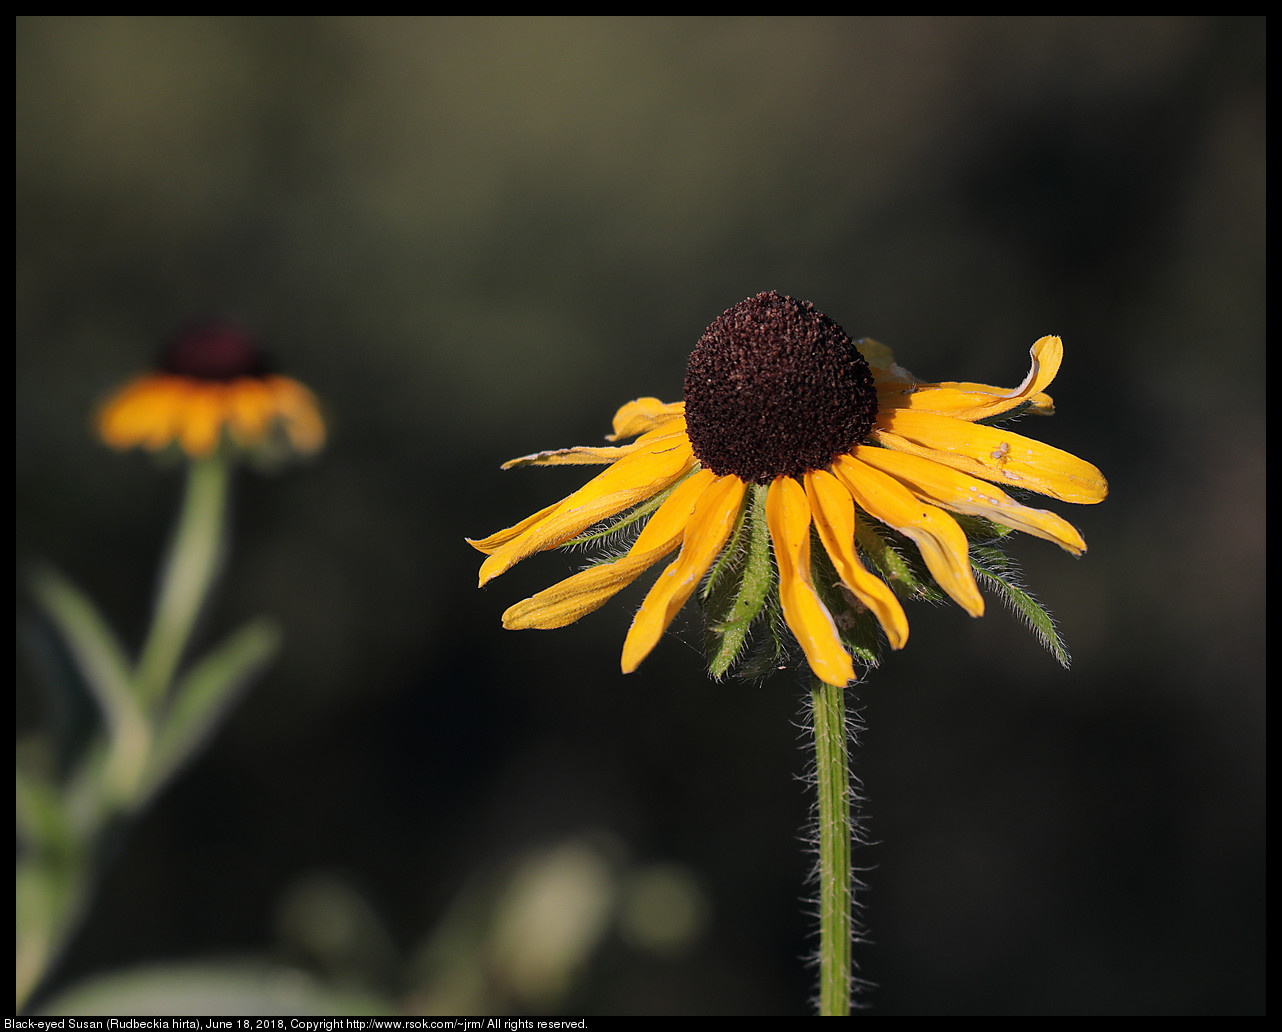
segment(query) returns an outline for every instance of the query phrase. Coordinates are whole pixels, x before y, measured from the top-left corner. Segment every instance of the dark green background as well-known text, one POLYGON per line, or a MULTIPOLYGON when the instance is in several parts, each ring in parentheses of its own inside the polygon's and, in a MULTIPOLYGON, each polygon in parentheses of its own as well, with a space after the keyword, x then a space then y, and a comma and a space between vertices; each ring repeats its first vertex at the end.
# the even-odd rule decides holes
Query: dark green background
MULTIPOLYGON (((856 949, 875 1013, 1261 1013, 1264 971, 1264 22, 1260 20, 727 20, 19 19, 17 25, 17 558, 50 560, 88 590, 131 644, 140 638, 180 479, 94 442, 88 415, 107 391, 149 363, 159 338, 190 316, 221 311, 249 321, 325 403, 333 439, 320 461, 277 477, 237 479, 234 555, 203 641, 268 612, 286 631, 285 652, 216 739, 128 837, 53 987, 142 962, 245 956, 303 963, 277 915, 299 883, 322 871, 369 904, 397 953, 358 973, 371 989, 415 1007, 411 955, 473 878, 544 846, 604 835, 625 864, 675 863, 702 888, 708 923, 683 956, 655 958, 611 932, 554 1009, 571 1013, 802 1013, 808 1007, 804 755, 798 680, 714 684, 703 677, 695 622, 683 618, 636 675, 620 676, 617 658, 641 585, 599 613, 555 634, 502 632, 501 610, 574 569, 575 557, 540 555, 477 592, 478 555, 462 541, 516 521, 578 486, 584 470, 497 470, 503 458, 602 439, 616 405, 641 394, 677 399, 687 353, 706 324, 739 299, 767 288, 808 298, 853 334, 884 340, 919 377, 1017 384, 1034 339, 1055 332, 1067 345, 1054 418, 1020 428, 1099 465, 1113 491, 1103 506, 1053 506, 1083 530, 1091 551, 1079 561, 1038 539, 1014 547, 1035 590, 1055 612, 1076 660, 1065 673, 995 601, 978 622, 954 608, 909 607, 912 639, 856 692, 868 727, 857 754, 875 845, 859 851, 872 944, 856 949)), ((18 662, 18 722, 35 723, 36 667, 18 662)))

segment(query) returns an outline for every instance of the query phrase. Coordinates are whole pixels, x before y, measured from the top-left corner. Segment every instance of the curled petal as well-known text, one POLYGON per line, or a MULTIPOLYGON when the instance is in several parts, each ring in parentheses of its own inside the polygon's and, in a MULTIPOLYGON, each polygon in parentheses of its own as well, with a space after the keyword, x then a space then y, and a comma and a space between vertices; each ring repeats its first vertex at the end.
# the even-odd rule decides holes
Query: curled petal
POLYGON ((643 397, 625 404, 616 413, 613 420, 613 433, 605 436, 607 440, 614 441, 634 436, 659 427, 684 414, 684 402, 666 404, 653 397, 643 397))
POLYGON ((1054 542, 1075 555, 1081 555, 1087 547, 1077 529, 1053 512, 1024 506, 993 485, 918 455, 888 449, 860 445, 850 452, 854 457, 892 476, 911 490, 919 499, 937 504, 954 512, 981 517, 1054 542))
POLYGON ((954 519, 941 509, 920 501, 905 487, 891 477, 849 455, 842 455, 834 463, 833 472, 846 486, 859 506, 872 516, 913 540, 917 545, 929 571, 939 585, 972 616, 983 615, 984 603, 975 583, 969 559, 969 546, 965 535, 954 519))
POLYGON ((814 674, 825 683, 843 687, 854 679, 853 662, 843 647, 833 618, 816 593, 810 575, 810 528, 811 513, 805 490, 792 477, 777 477, 769 487, 766 500, 766 516, 780 577, 779 588, 780 600, 786 622, 800 644, 814 674))
POLYGON ((515 527, 482 540, 487 543, 499 538, 507 538, 492 550, 480 568, 479 583, 483 585, 533 553, 560 545, 594 523, 614 515, 662 491, 684 475, 695 462, 688 439, 681 435, 673 438, 660 438, 619 460, 532 523, 528 519, 518 532, 515 527))
POLYGON ((1021 385, 1010 391, 982 384, 961 382, 917 383, 912 392, 888 395, 883 404, 879 398, 880 408, 904 408, 916 411, 936 413, 967 421, 992 418, 1027 403, 1032 411, 1047 415, 1053 408, 1050 398, 1043 393, 1056 376, 1062 362, 1063 346, 1060 337, 1046 336, 1037 341, 1030 350, 1032 361, 1030 371, 1021 385))
POLYGON ((683 546, 677 558, 662 573, 647 595, 633 621, 624 643, 621 666, 624 673, 633 672, 655 646, 681 607, 688 599, 729 537, 738 516, 746 490, 746 484, 736 476, 728 475, 713 479, 699 496, 687 521, 683 546))
POLYGON ((805 488, 814 522, 822 543, 842 581, 861 603, 871 610, 883 628, 892 647, 899 650, 907 642, 909 626, 902 607, 893 592, 885 582, 865 569, 857 556, 854 545, 856 518, 852 496, 843 484, 827 471, 813 471, 805 473, 805 488))
POLYGON ((1102 501, 1107 495, 1108 483, 1097 468, 1069 453, 1001 428, 977 424, 937 414, 903 409, 880 411, 870 438, 888 448, 921 456, 979 478, 1037 492, 1063 501, 1088 504, 1102 501))

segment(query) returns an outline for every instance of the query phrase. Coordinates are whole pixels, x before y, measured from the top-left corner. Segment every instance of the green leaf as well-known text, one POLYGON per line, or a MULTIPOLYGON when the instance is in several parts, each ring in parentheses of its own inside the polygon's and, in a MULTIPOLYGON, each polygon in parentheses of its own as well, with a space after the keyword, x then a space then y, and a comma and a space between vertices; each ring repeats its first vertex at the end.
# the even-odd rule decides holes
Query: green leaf
POLYGON ((41 567, 31 575, 31 586, 35 599, 47 616, 72 656, 87 688, 97 704, 107 725, 113 729, 146 719, 137 699, 128 661, 120 644, 89 598, 71 582, 51 568, 41 567))
POLYGON ((16 1007, 21 1012, 30 995, 39 985, 63 947, 69 934, 81 917, 89 899, 84 856, 72 853, 53 856, 19 857, 16 867, 15 887, 16 963, 16 1007))
POLYGON ((971 565, 980 584, 999 593, 1010 610, 1021 618, 1065 669, 1070 667, 1070 656, 1049 611, 1022 586, 1018 567, 1013 560, 997 548, 990 545, 979 545, 972 548, 970 554, 971 565))
POLYGON ((274 622, 261 617, 243 627, 220 646, 201 659, 179 680, 173 692, 171 704, 162 719, 157 734, 148 773, 148 792, 154 792, 186 761, 213 732, 247 685, 273 658, 279 647, 280 634, 274 622))

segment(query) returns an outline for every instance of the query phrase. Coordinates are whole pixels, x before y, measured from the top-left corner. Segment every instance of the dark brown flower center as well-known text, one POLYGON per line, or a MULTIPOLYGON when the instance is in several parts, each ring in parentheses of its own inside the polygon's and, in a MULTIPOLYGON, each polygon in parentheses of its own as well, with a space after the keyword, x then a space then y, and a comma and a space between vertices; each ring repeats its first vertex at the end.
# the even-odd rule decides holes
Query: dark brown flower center
POLYGON ((696 457, 707 468, 720 475, 733 474, 747 482, 766 483, 781 475, 798 476, 808 470, 825 469, 869 433, 877 412, 876 393, 870 367, 842 328, 807 302, 766 291, 727 310, 707 328, 690 356, 684 384, 687 430, 696 457))
POLYGON ((196 379, 222 381, 248 376, 261 377, 269 371, 269 364, 257 341, 239 326, 220 320, 205 320, 190 325, 179 331, 165 342, 158 365, 162 371, 196 379))

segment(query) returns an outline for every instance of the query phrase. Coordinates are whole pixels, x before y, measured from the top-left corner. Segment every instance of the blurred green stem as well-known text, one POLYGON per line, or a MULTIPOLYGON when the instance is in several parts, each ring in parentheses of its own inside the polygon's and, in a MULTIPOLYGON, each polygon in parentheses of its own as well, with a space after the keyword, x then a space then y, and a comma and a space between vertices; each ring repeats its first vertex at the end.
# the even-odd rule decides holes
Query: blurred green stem
POLYGON ((137 814, 210 730, 238 685, 265 663, 275 649, 276 633, 261 621, 249 625, 177 683, 175 677, 198 616, 210 592, 221 561, 230 463, 217 453, 189 464, 185 492, 173 539, 161 573, 154 616, 138 664, 132 671, 108 628, 86 596, 65 579, 48 570, 34 579, 34 592, 60 632, 102 717, 102 730, 61 783, 18 771, 17 957, 16 1010, 20 1012, 56 962, 86 911, 106 840, 116 822, 137 814))
POLYGON ((153 621, 138 664, 136 679, 140 700, 144 706, 153 711, 170 685, 221 559, 229 468, 228 461, 217 452, 209 457, 193 461, 189 466, 185 495, 170 551, 164 567, 153 621))
POLYGON ((846 736, 844 689, 814 679, 811 695, 818 793, 820 906, 820 1016, 849 1015, 851 1000, 851 860, 850 790, 846 736))

